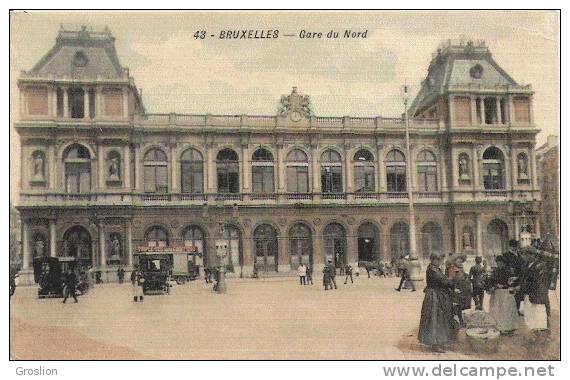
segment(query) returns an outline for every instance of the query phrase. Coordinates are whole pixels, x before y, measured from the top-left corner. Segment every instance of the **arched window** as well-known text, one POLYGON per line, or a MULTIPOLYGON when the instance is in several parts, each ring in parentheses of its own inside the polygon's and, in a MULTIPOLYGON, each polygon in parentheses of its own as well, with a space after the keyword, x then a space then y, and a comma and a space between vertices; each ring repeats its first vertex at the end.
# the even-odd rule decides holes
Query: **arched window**
POLYGON ((182 235, 185 247, 191 247, 196 254, 191 256, 191 259, 194 264, 199 266, 203 266, 204 260, 206 260, 206 251, 205 236, 203 231, 200 227, 196 226, 190 226, 185 229, 182 235))
POLYGON ((461 153, 458 157, 458 169, 459 179, 460 183, 469 184, 471 180, 471 174, 470 159, 468 154, 466 153, 461 153))
POLYGON ((168 233, 163 227, 159 226, 151 226, 147 231, 145 235, 145 241, 149 247, 164 247, 169 245, 169 238, 168 233))
POLYGON ((433 153, 427 150, 424 150, 419 153, 418 158, 417 166, 418 184, 418 188, 419 192, 435 192, 438 190, 437 179, 437 165, 436 158, 433 153))
POLYGON ((431 254, 443 254, 443 236, 441 227, 437 223, 433 222, 427 222, 423 227, 421 231, 421 236, 423 256, 424 258, 429 259, 431 254))
POLYGON ((36 233, 32 238, 32 247, 33 257, 43 257, 48 256, 48 241, 46 237, 43 233, 36 233))
POLYGON ((367 149, 360 149, 354 156, 353 162, 354 168, 354 178, 355 192, 375 192, 375 169, 373 156, 367 149))
POLYGON ((70 256, 77 258, 84 264, 96 264, 91 262, 92 250, 92 243, 90 234, 83 226, 75 226, 68 229, 63 236, 63 241, 62 250, 60 254, 65 257, 70 256))
POLYGON ((528 184, 530 181, 530 177, 528 171, 528 156, 524 153, 522 152, 517 155, 517 171, 518 175, 517 176, 519 185, 520 184, 528 184))
POLYGON ((358 227, 358 261, 374 262, 382 258, 380 234, 378 227, 372 223, 367 222, 358 227))
POLYGON ((483 155, 483 176, 484 188, 489 190, 504 189, 504 177, 503 179, 504 165, 503 154, 497 147, 491 147, 486 149, 483 155))
POLYGON ((403 256, 407 255, 409 252, 409 231, 408 224, 404 222, 398 222, 393 225, 390 231, 390 243, 391 255, 393 259, 398 259, 403 256))
POLYGON ((297 270, 300 263, 309 264, 312 268, 313 264, 313 258, 312 235, 311 230, 304 223, 297 223, 290 228, 289 233, 289 250, 291 266, 291 270, 297 270))
POLYGON ((148 193, 164 193, 168 192, 168 164, 166 155, 160 148, 152 148, 144 155, 144 190, 148 193))
POLYGON ((263 148, 259 148, 252 154, 252 188, 254 193, 274 193, 274 168, 273 155, 267 150, 263 148))
POLYGON ((404 154, 400 151, 396 149, 394 149, 387 153, 386 160, 386 166, 387 186, 388 192, 406 192, 406 163, 404 154))
POLYGON ((91 191, 91 158, 88 149, 81 145, 75 144, 68 148, 64 154, 65 176, 66 192, 71 193, 86 193, 91 191))
POLYGON ((508 227, 505 222, 499 219, 493 219, 487 227, 486 236, 484 236, 485 246, 486 255, 491 256, 496 256, 500 255, 506 251, 508 247, 508 227))
POLYGON ((340 268, 346 266, 346 232, 344 227, 337 223, 331 223, 324 228, 324 252, 325 262, 332 260, 336 268, 340 268))
POLYGON ((321 154, 321 189, 322 193, 342 193, 343 189, 342 182, 342 166, 340 154, 334 150, 328 149, 321 154))
POLYGON ((119 153, 115 151, 111 151, 107 156, 107 180, 112 182, 121 180, 121 157, 119 153))
POLYGON ((32 184, 37 185, 45 184, 45 173, 46 157, 44 151, 37 151, 33 152, 32 156, 31 165, 31 180, 32 184))
POLYGON ((232 225, 225 225, 222 230, 216 241, 216 245, 217 255, 222 253, 225 257, 224 262, 229 271, 233 272, 243 264, 241 233, 237 227, 232 225))
POLYGON ((255 262, 257 270, 265 272, 276 272, 278 268, 278 246, 277 231, 270 225, 264 224, 257 227, 254 231, 255 262))
POLYGON ((203 169, 204 167, 202 154, 196 149, 191 148, 186 150, 182 153, 180 162, 181 168, 181 191, 184 193, 203 193, 203 169))
POLYGON ((239 184, 239 166, 237 153, 231 149, 225 148, 220 151, 217 155, 217 170, 218 192, 221 193, 240 193, 239 184))
POLYGON ((297 149, 293 149, 287 156, 286 160, 287 172, 287 192, 294 193, 309 193, 309 173, 308 168, 309 168, 307 155, 301 150, 297 149))

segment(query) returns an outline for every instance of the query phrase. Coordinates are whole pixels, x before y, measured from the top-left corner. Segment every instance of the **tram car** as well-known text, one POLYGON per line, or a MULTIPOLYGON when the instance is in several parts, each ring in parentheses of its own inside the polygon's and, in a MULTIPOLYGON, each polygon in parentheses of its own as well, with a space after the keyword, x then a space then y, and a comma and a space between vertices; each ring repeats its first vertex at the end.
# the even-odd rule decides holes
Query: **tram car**
POLYGON ((138 267, 144 279, 143 288, 143 295, 156 294, 169 294, 170 285, 169 283, 172 274, 173 260, 173 256, 172 252, 155 252, 150 251, 146 252, 138 252, 136 255, 138 259, 138 267))
POLYGON ((75 257, 38 257, 33 259, 34 281, 39 285, 38 294, 38 298, 54 298, 63 297, 64 281, 65 276, 68 270, 74 271, 78 278, 78 285, 77 289, 79 295, 85 294, 87 291, 86 283, 81 279, 79 273, 81 268, 80 263, 75 257))
POLYGON ((201 254, 193 252, 173 252, 173 261, 172 278, 176 283, 180 285, 185 283, 189 281, 193 281, 199 277, 199 265, 195 262, 197 262, 197 258, 201 258, 201 254))

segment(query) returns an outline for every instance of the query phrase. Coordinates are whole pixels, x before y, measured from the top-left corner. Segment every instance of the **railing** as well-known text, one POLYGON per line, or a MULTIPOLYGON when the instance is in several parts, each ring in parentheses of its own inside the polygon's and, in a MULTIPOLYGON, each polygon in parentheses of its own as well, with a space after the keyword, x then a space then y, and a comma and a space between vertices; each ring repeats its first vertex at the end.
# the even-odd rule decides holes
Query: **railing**
POLYGON ((358 192, 354 193, 354 198, 357 199, 378 199, 379 194, 378 193, 370 192, 358 192))
POLYGON ((250 195, 250 199, 253 200, 275 200, 277 196, 276 195, 275 193, 253 193, 250 195))
POLYGON ((182 193, 180 194, 179 195, 179 199, 182 201, 202 201, 206 200, 206 198, 205 194, 201 193, 182 193))
POLYGON ((387 197, 390 199, 403 199, 408 198, 408 196, 407 192, 387 192, 387 197))
POLYGON ((326 193, 326 192, 321 194, 322 198, 322 199, 333 200, 345 200, 346 198, 346 193, 326 193))
POLYGON ((418 197, 419 199, 428 198, 439 198, 441 197, 441 193, 439 192, 420 192, 418 193, 418 197))
POLYGON ((240 201, 243 199, 243 195, 240 193, 218 193, 216 196, 216 200, 219 201, 240 201))
POLYGON ((144 201, 170 201, 171 199, 171 194, 143 194, 140 198, 144 201))
POLYGON ((312 200, 313 198, 313 194, 311 193, 287 193, 287 199, 292 200, 312 200))
POLYGON ((490 197, 506 197, 508 193, 506 190, 485 190, 485 196, 490 197))

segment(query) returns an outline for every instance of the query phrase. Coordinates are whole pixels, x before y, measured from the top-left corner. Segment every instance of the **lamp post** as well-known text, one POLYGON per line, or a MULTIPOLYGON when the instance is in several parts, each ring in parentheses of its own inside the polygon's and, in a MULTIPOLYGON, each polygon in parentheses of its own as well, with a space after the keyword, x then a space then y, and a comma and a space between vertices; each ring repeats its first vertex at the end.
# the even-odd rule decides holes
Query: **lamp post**
POLYGON ((406 142, 406 156, 407 160, 406 167, 406 183, 408 196, 409 216, 409 257, 416 257, 416 242, 415 215, 413 199, 412 185, 411 178, 412 174, 409 129, 408 103, 409 99, 409 86, 405 85, 402 88, 402 97, 404 105, 405 128, 406 142))
MULTIPOLYGON (((227 243, 216 244, 216 254, 218 261, 218 279, 217 288, 216 292, 220 294, 226 293, 227 289, 225 278, 225 265, 224 260, 227 255, 227 243)), ((225 230, 223 223, 219 222, 219 235, 223 238, 225 230)), ((223 239, 220 239, 219 241, 223 242, 223 239)))

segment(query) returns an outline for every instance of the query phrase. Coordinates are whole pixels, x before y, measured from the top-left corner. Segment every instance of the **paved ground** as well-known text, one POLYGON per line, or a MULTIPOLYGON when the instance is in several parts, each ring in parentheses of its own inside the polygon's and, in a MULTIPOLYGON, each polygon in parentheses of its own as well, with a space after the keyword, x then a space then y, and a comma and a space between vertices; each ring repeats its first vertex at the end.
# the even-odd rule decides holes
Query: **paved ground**
MULTIPOLYGON (((352 285, 340 285, 338 290, 325 292, 319 285, 300 287, 294 278, 252 279, 228 279, 228 294, 216 295, 202 281, 174 287, 170 296, 147 296, 142 304, 132 302, 130 284, 106 284, 98 286, 76 304, 62 304, 60 299, 36 299, 36 287, 18 288, 11 302, 11 356, 20 359, 401 359, 479 359, 468 352, 461 340, 453 352, 434 354, 423 349, 415 340, 423 292, 395 292, 396 278, 360 278, 352 285)), ((507 338, 495 358, 531 359, 522 345, 524 330, 519 337, 507 338)), ((556 356, 559 350, 559 339, 554 339, 549 348, 556 356)), ((559 335, 558 306, 556 307, 554 335, 559 335)), ((553 301, 559 304, 554 294, 553 301)))

